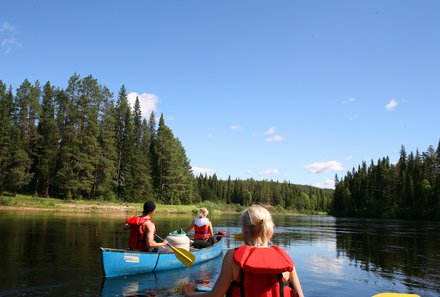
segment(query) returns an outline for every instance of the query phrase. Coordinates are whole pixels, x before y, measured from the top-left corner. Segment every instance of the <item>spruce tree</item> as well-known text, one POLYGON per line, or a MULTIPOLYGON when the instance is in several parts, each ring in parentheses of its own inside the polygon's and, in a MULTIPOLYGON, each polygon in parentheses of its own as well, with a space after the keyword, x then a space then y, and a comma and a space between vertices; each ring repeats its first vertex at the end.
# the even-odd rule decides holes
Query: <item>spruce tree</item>
POLYGON ((148 125, 144 122, 143 124, 139 98, 136 97, 133 115, 133 138, 134 144, 133 149, 132 172, 133 180, 132 197, 133 201, 141 201, 151 199, 153 198, 153 194, 152 190, 149 159, 148 152, 148 142, 149 138, 148 125))
POLYGON ((22 146, 20 129, 15 125, 11 127, 9 148, 8 155, 8 159, 6 169, 6 177, 5 181, 7 188, 12 194, 14 196, 21 191, 23 187, 28 185, 33 175, 30 171, 31 165, 31 160, 29 156, 22 146))
POLYGON ((116 191, 118 199, 128 201, 132 193, 133 181, 132 172, 133 160, 133 126, 131 109, 128 102, 127 94, 124 84, 120 90, 118 96, 117 103, 115 107, 116 123, 115 122, 116 132, 116 150, 117 156, 116 169, 117 173, 116 186, 116 191))
POLYGON ((188 159, 181 143, 177 138, 175 138, 170 128, 166 125, 162 114, 159 121, 159 126, 157 132, 157 145, 156 149, 157 155, 157 162, 159 178, 159 192, 162 198, 165 203, 176 204, 186 203, 191 200, 192 190, 192 174, 188 159))
POLYGON ((162 200, 159 194, 161 193, 161 182, 159 168, 158 155, 157 148, 158 144, 156 124, 156 120, 154 112, 151 112, 149 117, 148 124, 148 138, 149 136, 148 145, 148 150, 149 154, 150 166, 151 177, 153 188, 154 194, 160 202, 162 200))

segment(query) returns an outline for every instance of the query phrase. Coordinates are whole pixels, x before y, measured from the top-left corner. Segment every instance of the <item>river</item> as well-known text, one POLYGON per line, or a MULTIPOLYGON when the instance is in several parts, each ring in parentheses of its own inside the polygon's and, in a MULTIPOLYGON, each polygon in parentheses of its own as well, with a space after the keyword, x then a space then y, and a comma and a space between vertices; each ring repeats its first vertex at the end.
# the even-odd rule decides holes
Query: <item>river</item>
MULTIPOLYGON (((211 286, 218 276, 222 257, 201 265, 173 271, 105 279, 102 272, 99 246, 121 248, 128 246, 128 232, 122 228, 125 217, 117 214, 70 214, 56 212, 0 210, 0 217, 0 296, 174 296, 180 282, 184 280, 211 286)), ((440 296, 440 223, 436 222, 360 219, 339 219, 328 216, 284 216, 274 216, 276 227, 273 243, 285 249, 293 258, 306 297, 319 297, 370 296, 384 292, 414 293, 424 297, 440 296)), ((185 227, 193 220, 191 215, 155 215, 158 234, 165 237, 169 231, 185 227)), ((210 217, 216 231, 223 230, 230 234, 240 233, 237 215, 214 215, 210 217)), ((241 245, 237 240, 227 239, 224 245, 224 250, 241 245)))

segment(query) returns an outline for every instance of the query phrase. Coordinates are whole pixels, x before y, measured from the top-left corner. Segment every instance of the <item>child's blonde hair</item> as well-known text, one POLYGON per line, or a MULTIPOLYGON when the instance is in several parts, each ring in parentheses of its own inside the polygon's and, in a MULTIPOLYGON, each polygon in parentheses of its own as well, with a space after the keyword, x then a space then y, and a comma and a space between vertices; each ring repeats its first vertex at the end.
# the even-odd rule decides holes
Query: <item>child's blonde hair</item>
POLYGON ((203 207, 202 206, 199 210, 199 211, 198 217, 200 218, 207 217, 209 214, 209 212, 207 208, 203 207))
POLYGON ((249 231, 250 239, 251 242, 246 243, 252 245, 256 245, 260 243, 265 244, 269 243, 273 235, 274 224, 271 215, 267 209, 260 205, 254 204, 243 211, 243 212, 240 218, 240 224, 244 227, 249 231))

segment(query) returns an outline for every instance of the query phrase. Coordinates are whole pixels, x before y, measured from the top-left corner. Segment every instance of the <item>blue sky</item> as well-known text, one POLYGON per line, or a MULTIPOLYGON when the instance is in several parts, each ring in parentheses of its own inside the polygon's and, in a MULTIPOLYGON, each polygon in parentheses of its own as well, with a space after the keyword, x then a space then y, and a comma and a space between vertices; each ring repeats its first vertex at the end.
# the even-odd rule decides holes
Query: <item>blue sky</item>
POLYGON ((157 115, 164 114, 166 123, 183 144, 195 172, 216 173, 219 178, 266 179, 331 188, 335 174, 342 176, 362 162, 389 156, 392 162, 397 161, 401 144, 409 151, 426 151, 429 145, 437 146, 440 136, 440 0, 293 1, 245 1, 196 1, 192 0, 158 1, 34 1, 14 0, 4 2, 0 11, 0 79, 15 90, 24 80, 48 82, 65 89, 71 74, 92 75, 116 95, 123 84, 133 98, 140 96, 145 116, 153 110, 157 115))

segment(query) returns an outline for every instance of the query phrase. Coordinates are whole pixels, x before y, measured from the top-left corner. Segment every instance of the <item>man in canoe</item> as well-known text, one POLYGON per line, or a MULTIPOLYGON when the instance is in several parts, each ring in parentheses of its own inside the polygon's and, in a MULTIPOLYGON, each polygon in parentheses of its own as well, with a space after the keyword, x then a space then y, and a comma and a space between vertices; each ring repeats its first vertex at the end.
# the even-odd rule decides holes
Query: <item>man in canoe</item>
POLYGON ((155 241, 156 228, 152 217, 155 213, 156 206, 154 202, 150 201, 144 202, 143 210, 143 214, 140 216, 134 216, 126 219, 126 227, 130 229, 130 234, 129 245, 130 249, 134 250, 149 251, 157 251, 158 246, 159 247, 168 245, 168 240, 164 240, 159 243, 155 241))

